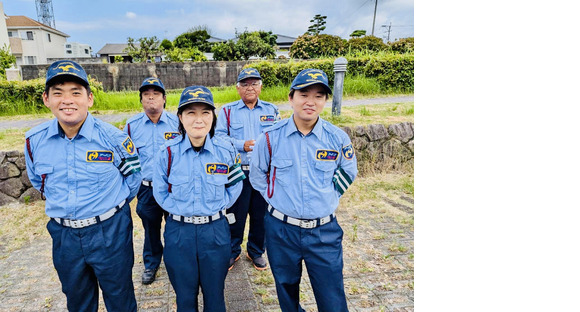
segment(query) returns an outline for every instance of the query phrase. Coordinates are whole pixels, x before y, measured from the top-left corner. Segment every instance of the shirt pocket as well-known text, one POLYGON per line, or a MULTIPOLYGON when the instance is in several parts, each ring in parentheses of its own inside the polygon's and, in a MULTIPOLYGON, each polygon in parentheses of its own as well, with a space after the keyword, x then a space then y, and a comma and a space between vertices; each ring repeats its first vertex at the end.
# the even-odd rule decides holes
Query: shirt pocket
POLYGON ((225 185, 228 181, 228 176, 220 174, 215 174, 213 175, 208 175, 206 181, 204 185, 204 193, 206 202, 211 203, 221 202, 224 198, 225 189, 225 185))
POLYGON ((171 174, 168 178, 168 183, 171 184, 171 192, 173 199, 177 202, 183 203, 187 203, 189 198, 193 192, 193 183, 190 181, 188 176, 176 174, 171 174))
POLYGON ((141 159, 145 159, 149 157, 150 155, 146 142, 136 146, 137 151, 140 158, 141 159))
POLYGON ((51 165, 39 163, 34 165, 34 169, 35 167, 35 173, 40 176, 41 176, 41 184, 42 182, 42 175, 46 175, 44 181, 44 192, 54 194, 55 188, 56 190, 56 184, 55 186, 56 180, 52 178, 54 178, 53 171, 54 173, 54 167, 51 165))
POLYGON ((315 173, 317 176, 317 182, 321 183, 321 186, 324 187, 331 185, 332 178, 336 169, 336 163, 334 162, 322 161, 318 161, 314 164, 316 169, 315 173))
POLYGON ((243 124, 241 123, 232 123, 230 126, 230 136, 237 139, 243 139, 243 124))
POLYGON ((274 169, 276 170, 275 172, 276 176, 275 181, 280 183, 282 185, 289 186, 292 182, 292 174, 291 170, 293 162, 292 159, 273 159, 271 165, 271 170, 270 174, 272 179, 274 173, 274 169))
POLYGON ((83 176, 79 177, 78 182, 79 188, 86 188, 89 193, 96 191, 101 191, 109 187, 111 183, 116 183, 118 176, 121 172, 111 163, 86 163, 86 176, 82 177, 83 176))

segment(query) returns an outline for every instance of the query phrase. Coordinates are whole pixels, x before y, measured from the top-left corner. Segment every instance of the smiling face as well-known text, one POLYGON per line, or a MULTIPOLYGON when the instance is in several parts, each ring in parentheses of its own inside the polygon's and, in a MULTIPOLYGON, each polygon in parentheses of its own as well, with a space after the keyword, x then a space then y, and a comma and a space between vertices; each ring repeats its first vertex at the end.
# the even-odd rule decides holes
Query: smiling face
POLYGON ((143 108, 145 112, 149 117, 156 116, 160 115, 163 111, 166 99, 166 97, 160 89, 155 87, 151 87, 142 91, 140 95, 141 97, 141 101, 143 108))
POLYGON ((319 84, 315 84, 299 90, 295 90, 293 94, 289 96, 289 100, 294 112, 294 120, 297 124, 302 123, 309 124, 315 122, 320 114, 323 110, 327 99, 327 94, 325 88, 319 84))
POLYGON ((236 88, 243 102, 247 104, 255 104, 257 101, 262 89, 262 84, 260 79, 252 78, 248 78, 239 82, 236 86, 236 88))
POLYGON ((178 114, 179 119, 193 146, 202 146, 205 138, 212 128, 214 120, 214 115, 215 111, 208 105, 203 103, 193 103, 186 106, 180 114, 178 114))
POLYGON ((58 83, 50 87, 47 91, 43 93, 43 102, 51 111, 63 127, 74 128, 80 127, 86 118, 88 113, 88 109, 93 106, 93 94, 88 92, 84 86, 76 82, 69 81, 61 83, 58 83))

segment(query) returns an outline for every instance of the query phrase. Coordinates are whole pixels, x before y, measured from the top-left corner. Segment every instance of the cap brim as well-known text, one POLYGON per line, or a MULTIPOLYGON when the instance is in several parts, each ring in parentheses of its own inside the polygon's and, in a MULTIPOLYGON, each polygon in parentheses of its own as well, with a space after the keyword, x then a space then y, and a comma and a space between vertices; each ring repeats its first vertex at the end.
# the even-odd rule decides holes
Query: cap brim
POLYGON ((56 79, 60 79, 63 80, 67 79, 78 82, 80 84, 84 86, 89 86, 89 84, 87 80, 82 77, 77 75, 73 73, 60 73, 55 75, 49 79, 45 82, 45 86, 49 84, 56 79))
POLYGON ((139 92, 143 92, 144 89, 145 91, 145 89, 153 87, 153 88, 161 90, 164 94, 165 92, 165 91, 162 87, 154 85, 144 85, 146 86, 142 86, 139 88, 139 92))
POLYGON ((252 78, 256 78, 261 80, 262 79, 261 76, 254 75, 251 75, 247 76, 241 79, 237 79, 239 80, 236 82, 240 82, 247 79, 252 78))
POLYGON ((299 90, 303 89, 312 85, 319 84, 323 86, 327 92, 328 94, 332 94, 332 91, 329 86, 321 82, 310 82, 302 84, 293 87, 290 89, 299 90))
POLYGON ((214 109, 216 108, 214 104, 208 101, 201 100, 197 99, 193 100, 187 101, 183 103, 178 105, 178 108, 182 107, 186 105, 197 103, 205 104, 209 105, 214 109))

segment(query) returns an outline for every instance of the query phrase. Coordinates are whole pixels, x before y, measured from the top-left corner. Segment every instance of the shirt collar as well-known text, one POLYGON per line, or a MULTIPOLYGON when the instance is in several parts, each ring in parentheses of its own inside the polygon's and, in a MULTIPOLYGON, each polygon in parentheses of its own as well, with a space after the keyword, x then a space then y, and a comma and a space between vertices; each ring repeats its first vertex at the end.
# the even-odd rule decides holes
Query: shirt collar
MULTIPOLYGON (((235 108, 240 109, 247 108, 247 106, 243 101, 241 98, 235 106, 235 108)), ((255 104, 254 109, 257 107, 261 106, 261 100, 258 98, 256 105, 255 104)))
MULTIPOLYGON (((167 123, 167 120, 168 118, 165 110, 163 110, 159 120, 158 123, 160 122, 167 123)), ((144 118, 142 118, 142 124, 144 125, 148 122, 152 122, 149 117, 145 112, 143 112, 144 116, 144 118)))
MULTIPOLYGON (((192 146, 188 136, 187 137, 187 133, 184 133, 182 141, 180 142, 181 148, 181 153, 184 154, 190 149, 193 150, 193 146, 192 146)), ((206 141, 205 139, 204 145, 200 153, 204 151, 205 150, 213 154, 215 154, 215 148, 210 137, 209 132, 206 136, 206 141)))
MULTIPOLYGON (((301 135, 303 135, 298 130, 296 126, 293 118, 294 114, 289 118, 286 128, 286 132, 285 133, 286 137, 290 136, 292 133, 297 132, 301 135)), ((319 116, 317 121, 314 127, 309 134, 312 133, 318 137, 320 140, 322 136, 322 118, 319 116)))
MULTIPOLYGON (((94 117, 89 113, 87 113, 87 117, 81 127, 77 135, 81 135, 91 142, 92 139, 92 135, 94 127, 95 121, 94 117)), ((57 118, 54 118, 48 129, 47 133, 49 137, 57 135, 64 137, 64 132, 60 126, 57 118)))

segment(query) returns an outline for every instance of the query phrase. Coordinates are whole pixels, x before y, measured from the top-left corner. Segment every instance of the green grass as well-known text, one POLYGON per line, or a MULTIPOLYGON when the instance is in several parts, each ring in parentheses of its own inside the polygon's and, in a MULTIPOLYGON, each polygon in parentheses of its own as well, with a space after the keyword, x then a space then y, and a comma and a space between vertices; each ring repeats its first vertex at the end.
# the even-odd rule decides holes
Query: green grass
MULTIPOLYGON (((98 91, 94 93, 94 105, 90 111, 105 111, 122 112, 141 111, 141 106, 138 91, 130 91, 108 92, 98 91)), ((343 99, 371 97, 390 96, 404 94, 410 94, 396 91, 386 91, 376 79, 357 75, 347 75, 345 78, 343 99)), ((50 110, 41 103, 32 103, 22 100, 18 100, 8 103, 0 100, 0 116, 4 116, 50 114, 50 110)), ((260 95, 260 99, 277 104, 284 104, 288 102, 288 96, 290 85, 277 85, 275 86, 264 86, 260 95)), ((223 87, 209 87, 214 97, 214 101, 217 107, 240 99, 240 98, 234 85, 223 87)), ((183 89, 176 89, 172 90, 167 90, 167 108, 170 110, 176 110, 179 102, 180 95, 183 89)), ((333 99, 329 97, 329 102, 333 99)))

